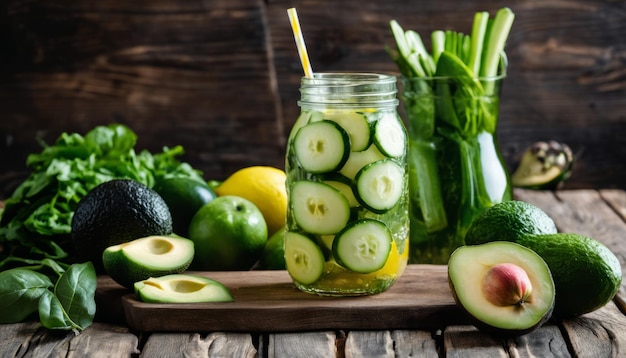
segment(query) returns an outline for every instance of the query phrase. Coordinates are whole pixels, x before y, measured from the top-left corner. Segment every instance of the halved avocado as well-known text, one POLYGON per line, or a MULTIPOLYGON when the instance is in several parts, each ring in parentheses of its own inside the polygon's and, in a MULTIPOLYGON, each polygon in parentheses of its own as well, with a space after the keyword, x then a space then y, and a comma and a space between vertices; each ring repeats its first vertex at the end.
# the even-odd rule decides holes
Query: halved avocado
POLYGON ((555 286, 550 270, 542 258, 533 251, 518 244, 507 242, 492 242, 486 244, 471 246, 463 246, 454 251, 449 260, 448 267, 449 284, 455 300, 477 328, 496 335, 508 337, 526 334, 539 327, 550 318, 555 302, 555 286))
POLYGON ((102 258, 105 270, 114 281, 125 287, 132 289, 135 282, 141 281, 152 277, 156 277, 183 272, 188 268, 194 258, 194 243, 190 240, 182 237, 151 236, 138 239, 129 242, 111 246, 104 250, 102 258))
POLYGON ((522 156, 517 168, 511 176, 513 186, 524 188, 537 189, 556 189, 570 176, 573 169, 574 158, 571 149, 566 144, 551 140, 546 142, 540 141, 535 143, 525 150, 522 156))
POLYGON ((228 288, 221 283, 212 279, 201 276, 186 274, 173 274, 136 282, 134 286, 135 293, 140 301, 154 303, 187 303, 210 302, 229 302, 234 300, 228 288))

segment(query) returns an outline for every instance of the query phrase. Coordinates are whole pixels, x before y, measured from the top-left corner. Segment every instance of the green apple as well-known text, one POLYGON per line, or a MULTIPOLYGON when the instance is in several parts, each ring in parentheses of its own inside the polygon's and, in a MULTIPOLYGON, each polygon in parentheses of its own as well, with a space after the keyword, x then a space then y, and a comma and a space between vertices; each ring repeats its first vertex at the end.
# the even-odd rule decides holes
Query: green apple
POLYGON ((105 249, 102 255, 102 259, 105 270, 114 281, 127 288, 133 288, 134 283, 148 278, 183 272, 188 268, 194 256, 194 245, 192 241, 181 237, 157 236, 150 236, 111 246, 105 249))
POLYGON ((219 282, 205 277, 187 274, 173 274, 155 278, 151 278, 134 283, 134 288, 137 298, 143 302, 156 303, 185 303, 208 302, 230 302, 234 300, 232 295, 226 286, 219 282))
POLYGON ((191 221, 188 232, 188 237, 195 243, 195 256, 191 266, 194 270, 206 270, 210 271, 225 270, 249 270, 260 258, 268 238, 268 228, 262 213, 251 201, 237 196, 221 196, 200 208, 191 221))

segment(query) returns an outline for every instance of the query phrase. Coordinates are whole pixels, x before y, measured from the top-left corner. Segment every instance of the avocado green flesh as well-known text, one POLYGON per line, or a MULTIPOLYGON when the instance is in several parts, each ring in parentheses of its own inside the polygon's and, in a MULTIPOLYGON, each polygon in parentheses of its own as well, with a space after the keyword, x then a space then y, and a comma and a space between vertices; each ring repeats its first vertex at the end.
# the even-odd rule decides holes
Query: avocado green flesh
POLYGON ((173 274, 155 278, 150 278, 146 280, 135 283, 134 288, 136 294, 141 301, 153 303, 187 303, 210 302, 229 302, 234 300, 228 288, 219 282, 211 279, 200 276, 185 274, 173 274))
POLYGON ((516 172, 511 176, 512 184, 517 187, 536 188, 540 188, 544 186, 552 185, 561 178, 564 173, 560 168, 556 167, 552 167, 544 171, 535 173, 516 172))
POLYGON ((591 312, 603 306, 611 300, 619 289, 622 279, 621 265, 616 256, 605 246, 599 242, 583 235, 567 233, 557 233, 559 234, 530 236, 519 239, 518 243, 531 249, 541 256, 550 267, 555 282, 557 294, 554 315, 560 317, 572 317, 591 312))
POLYGON ((518 244, 507 242, 493 242, 481 245, 460 247, 451 255, 448 265, 448 271, 450 283, 455 299, 463 309, 479 322, 479 328, 487 327, 492 331, 506 335, 522 334, 540 325, 549 318, 554 305, 555 295, 555 286, 548 267, 544 261, 536 254, 530 250, 518 244), (484 296, 482 289, 483 285, 482 281, 490 268, 501 263, 513 263, 524 269, 528 275, 532 286, 532 293, 526 302, 522 305, 515 305, 499 306, 492 303, 484 296))
POLYGON ((154 277, 183 272, 190 266, 194 256, 194 246, 193 241, 183 238, 156 236, 143 237, 130 242, 108 247, 103 253, 102 259, 105 270, 113 280, 125 287, 132 288, 135 282, 154 277))

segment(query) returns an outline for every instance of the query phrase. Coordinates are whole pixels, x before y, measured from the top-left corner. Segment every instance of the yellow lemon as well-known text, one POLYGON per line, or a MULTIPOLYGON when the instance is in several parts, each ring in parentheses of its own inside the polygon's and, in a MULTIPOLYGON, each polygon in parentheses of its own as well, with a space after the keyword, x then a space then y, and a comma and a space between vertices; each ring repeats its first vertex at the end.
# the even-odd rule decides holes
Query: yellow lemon
POLYGON ((285 185, 286 175, 284 171, 275 167, 265 166, 252 166, 238 170, 230 176, 222 183, 214 189, 215 193, 219 196, 231 195, 243 197, 256 205, 262 213, 268 226, 268 234, 271 235, 285 226, 287 205, 287 195, 285 185))

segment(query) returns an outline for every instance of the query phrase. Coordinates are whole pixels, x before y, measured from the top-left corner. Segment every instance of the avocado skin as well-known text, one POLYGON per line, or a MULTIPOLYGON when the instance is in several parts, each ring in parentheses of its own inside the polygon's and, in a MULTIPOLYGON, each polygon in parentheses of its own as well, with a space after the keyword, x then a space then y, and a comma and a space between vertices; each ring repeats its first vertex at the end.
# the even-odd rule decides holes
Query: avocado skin
POLYGON ((576 317, 593 311, 605 305, 613 298, 620 287, 622 279, 621 265, 616 256, 603 244, 593 239, 583 235, 571 233, 557 233, 559 234, 537 235, 528 236, 518 239, 518 243, 531 249, 542 257, 552 272, 556 290, 556 300, 553 316, 560 318, 576 317))
POLYGON ((154 235, 168 235, 172 233, 172 218, 166 203, 156 192, 141 183, 127 179, 115 179, 101 184, 94 188, 83 197, 78 204, 71 222, 71 234, 74 245, 78 254, 82 260, 92 261, 98 273, 105 273, 102 261, 102 253, 107 247, 131 241, 143 237, 154 235))
POLYGON ((557 228, 553 220, 543 211, 539 208, 523 201, 515 200, 511 200, 496 204, 484 212, 471 223, 465 236, 465 243, 468 245, 476 245, 496 241, 509 241, 516 242, 523 237, 533 235, 553 234, 557 233, 557 228))

